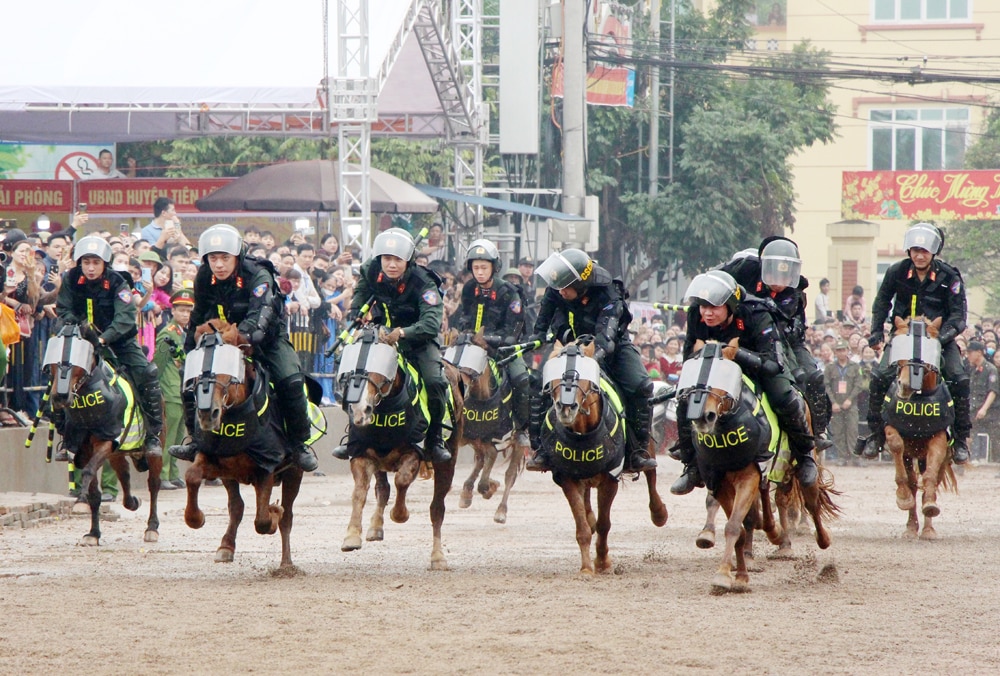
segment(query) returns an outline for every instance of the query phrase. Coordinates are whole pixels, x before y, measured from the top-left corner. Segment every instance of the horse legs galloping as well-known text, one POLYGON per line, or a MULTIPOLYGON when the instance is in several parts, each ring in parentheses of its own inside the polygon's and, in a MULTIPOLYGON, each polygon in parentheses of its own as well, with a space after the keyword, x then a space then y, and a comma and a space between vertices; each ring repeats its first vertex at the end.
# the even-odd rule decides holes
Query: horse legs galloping
MULTIPOLYGON (((144 535, 144 542, 157 542, 159 521, 157 514, 157 501, 160 484, 160 473, 162 469, 162 456, 145 456, 148 464, 148 470, 147 484, 150 494, 150 510, 144 535)), ((132 493, 131 480, 128 457, 120 453, 113 453, 108 457, 108 462, 118 477, 123 496, 122 505, 130 511, 136 511, 141 505, 141 499, 132 493)))
POLYGON ((474 453, 474 466, 471 473, 464 483, 461 493, 459 507, 464 508, 471 506, 473 494, 473 490, 476 480, 483 469, 485 464, 485 458, 486 452, 481 443, 477 442, 471 442, 474 453))
POLYGON ((926 450, 924 461, 925 469, 922 475, 918 477, 920 459, 906 455, 905 442, 894 428, 890 426, 886 430, 887 446, 894 457, 897 505, 900 509, 908 512, 908 520, 904 537, 918 537, 925 540, 938 539, 931 520, 940 514, 940 509, 936 502, 938 486, 947 474, 947 440, 945 432, 940 432, 924 442, 926 450), (921 532, 916 507, 916 494, 921 485, 923 491, 921 511, 924 517, 924 525, 921 532))
POLYGON ((375 482, 376 509, 372 516, 366 538, 369 541, 382 541, 384 538, 384 511, 390 497, 391 491, 386 471, 376 471, 374 476, 375 482))
POLYGON ((562 478, 558 481, 570 506, 576 526, 576 537, 581 556, 581 574, 586 575, 609 572, 612 568, 609 553, 608 540, 611 524, 610 515, 611 507, 618 490, 618 482, 606 474, 593 479, 578 481, 562 478), (596 486, 597 498, 597 514, 595 520, 590 501, 590 485, 596 486), (596 558, 592 560, 590 546, 595 531, 597 535, 596 558))
POLYGON ((583 482, 563 478, 558 482, 568 502, 576 525, 576 536, 581 556, 581 568, 580 573, 591 575, 595 572, 590 551, 592 529, 587 517, 588 510, 585 498, 585 490, 583 482))
POLYGON ((431 562, 431 570, 448 570, 447 562, 444 554, 441 536, 441 529, 446 511, 445 499, 451 487, 454 476, 457 457, 457 439, 453 436, 448 443, 452 456, 451 461, 434 464, 434 490, 430 508, 430 518, 432 523, 433 539, 431 562))
POLYGON ((282 555, 280 568, 288 568, 292 567, 290 536, 294 516, 293 511, 293 504, 299 492, 303 474, 302 470, 294 466, 286 469, 281 473, 282 489, 281 501, 283 510, 279 523, 282 545, 282 555))
POLYGON ((355 487, 352 492, 352 510, 346 534, 342 544, 342 551, 353 551, 361 548, 362 543, 361 536, 361 526, 362 514, 371 480, 376 470, 375 464, 369 460, 361 457, 351 458, 350 465, 355 487))
POLYGON ((491 451, 484 454, 484 458, 485 462, 480 480, 477 486, 477 491, 483 498, 488 500, 492 498, 499 486, 498 482, 491 479, 491 474, 499 454, 494 447, 491 451))
MULTIPOLYGON (((222 479, 227 492, 227 502, 229 518, 229 522, 215 556, 215 562, 229 563, 233 562, 235 553, 237 531, 244 515, 245 505, 241 495, 239 483, 233 479, 222 479)), ((189 496, 193 482, 187 481, 189 496)), ((198 486, 193 489, 197 492, 198 486)))
POLYGON ((509 462, 505 474, 504 490, 501 501, 494 515, 494 521, 501 524, 505 523, 507 518, 507 510, 509 495, 520 471, 522 462, 524 457, 524 448, 514 440, 511 445, 509 462))
MULTIPOLYGON (((409 512, 406 503, 406 497, 410 486, 417 477, 420 467, 420 460, 416 454, 410 454, 404 457, 396 471, 394 481, 396 488, 396 497, 393 507, 390 511, 390 517, 394 523, 406 523, 409 518, 409 512)), ((380 505, 384 509, 385 505, 380 505)))
POLYGON ((78 544, 82 546, 99 546, 101 533, 100 528, 100 513, 101 497, 100 474, 104 461, 110 457, 112 446, 111 441, 98 441, 91 437, 85 441, 81 450, 83 457, 89 458, 81 470, 79 489, 80 493, 72 512, 80 514, 85 513, 89 510, 91 518, 91 528, 78 544))
POLYGON ((705 549, 713 548, 715 544, 715 536, 716 532, 715 523, 716 518, 721 505, 710 492, 706 492, 706 522, 698 536, 695 543, 698 548, 705 549))
POLYGON ((648 504, 652 523, 659 528, 666 524, 668 517, 668 511, 660 496, 656 487, 657 475, 655 470, 648 470, 643 472, 646 478, 649 500, 648 504))
POLYGON ((712 581, 712 593, 724 593, 728 591, 744 592, 748 590, 749 578, 744 550, 747 534, 743 521, 759 495, 760 472, 754 463, 739 470, 727 473, 716 495, 728 517, 725 528, 726 542, 719 567, 712 581), (734 554, 737 568, 734 582, 731 572, 734 554))

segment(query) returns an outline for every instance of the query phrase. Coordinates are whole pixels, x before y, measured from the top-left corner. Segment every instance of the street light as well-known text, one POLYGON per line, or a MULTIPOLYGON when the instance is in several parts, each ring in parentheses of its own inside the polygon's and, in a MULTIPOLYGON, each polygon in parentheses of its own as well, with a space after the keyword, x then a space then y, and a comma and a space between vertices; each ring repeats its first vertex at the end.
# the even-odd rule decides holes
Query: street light
POLYGON ((36 224, 37 230, 42 231, 48 231, 50 228, 50 219, 47 215, 43 213, 37 218, 36 224))

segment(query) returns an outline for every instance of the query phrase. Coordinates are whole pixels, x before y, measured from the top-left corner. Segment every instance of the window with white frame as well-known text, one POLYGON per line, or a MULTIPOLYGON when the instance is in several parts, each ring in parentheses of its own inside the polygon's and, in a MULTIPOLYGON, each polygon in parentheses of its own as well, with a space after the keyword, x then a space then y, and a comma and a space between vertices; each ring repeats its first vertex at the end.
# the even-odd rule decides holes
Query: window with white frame
POLYGON ((971 0, 872 0, 872 18, 876 21, 918 22, 922 21, 933 22, 961 20, 969 20, 971 16, 971 0))
POLYGON ((870 111, 869 133, 870 137, 870 151, 869 164, 871 170, 946 170, 963 168, 969 128, 969 109, 962 107, 937 108, 874 109, 870 111))

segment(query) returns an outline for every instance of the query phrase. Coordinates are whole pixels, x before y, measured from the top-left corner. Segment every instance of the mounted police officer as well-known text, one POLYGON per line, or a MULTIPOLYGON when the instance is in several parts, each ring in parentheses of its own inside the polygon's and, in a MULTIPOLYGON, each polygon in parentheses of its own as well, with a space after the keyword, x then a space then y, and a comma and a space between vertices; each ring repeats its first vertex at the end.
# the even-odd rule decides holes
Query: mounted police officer
MULTIPOLYGON (((648 400, 653 391, 653 385, 628 332, 628 326, 632 319, 623 283, 594 261, 581 249, 568 249, 550 255, 535 272, 548 286, 542 298, 532 340, 543 340, 549 331, 565 343, 584 335, 593 335, 597 349, 595 355, 605 372, 618 387, 623 396, 628 431, 625 468, 629 471, 645 471, 656 469, 656 460, 648 454, 650 415, 648 400)), ((547 403, 540 393, 532 393, 529 431, 530 441, 535 453, 526 468, 543 472, 548 466, 540 445, 541 427, 547 403)))
MULTIPOLYGON (((385 342, 397 346, 400 353, 417 368, 427 390, 429 421, 423 449, 425 459, 435 463, 450 461, 451 454, 442 440, 442 426, 445 413, 448 382, 444 374, 438 338, 443 318, 443 308, 438 275, 423 267, 411 263, 415 247, 414 241, 408 232, 400 228, 391 228, 374 238, 371 259, 362 264, 349 315, 352 319, 372 296, 376 298, 372 308, 373 322, 390 330, 385 342)), ((347 446, 342 445, 333 449, 333 455, 341 460, 349 457, 347 446)))
MULTIPOLYGON (((501 267, 500 255, 496 246, 487 239, 479 239, 471 242, 466 261, 466 268, 474 277, 463 286, 456 328, 460 331, 483 332, 485 340, 493 352, 502 345, 512 345, 521 339, 524 328, 524 299, 520 288, 497 277, 501 267)), ((507 376, 512 387, 514 427, 522 435, 519 441, 523 446, 528 444, 527 432, 530 398, 530 384, 526 365, 518 356, 506 365, 507 376)))
MULTIPOLYGON (((217 224, 206 229, 199 239, 199 255, 202 261, 194 281, 195 304, 184 342, 185 353, 195 349, 195 329, 200 325, 215 318, 238 325, 239 332, 248 337, 254 347, 254 357, 266 369, 273 384, 276 403, 283 419, 286 436, 291 445, 291 458, 304 472, 316 471, 318 464, 316 457, 305 443, 311 433, 304 377, 296 354, 290 342, 283 316, 284 300, 277 287, 274 270, 270 263, 247 255, 242 236, 232 225, 217 224)), ((182 395, 188 433, 194 435, 196 407, 192 391, 188 388, 182 395)), ((193 461, 198 450, 196 441, 188 444, 170 447, 169 452, 178 459, 193 461)))
MULTIPOLYGON (((769 400, 783 430, 787 433, 799 480, 803 486, 811 486, 817 481, 817 466, 812 456, 813 440, 807 420, 806 402, 794 385, 791 374, 779 366, 776 346, 780 339, 765 300, 746 295, 745 291, 726 271, 714 270, 697 276, 690 282, 685 301, 690 304, 687 319, 687 330, 683 353, 684 360, 692 357, 696 340, 727 342, 738 338, 740 348, 755 354, 761 359, 754 374, 749 364, 740 364, 749 376, 758 379, 769 400)), ((670 488, 671 492, 680 496, 703 484, 696 464, 691 421, 687 419, 687 403, 681 399, 678 403, 677 414, 679 439, 677 449, 685 470, 670 488)))
POLYGON ((145 452, 151 456, 162 456, 162 449, 159 439, 163 426, 163 405, 156 366, 149 361, 137 341, 137 318, 131 283, 123 276, 110 268, 113 255, 110 245, 98 236, 85 236, 77 243, 73 251, 75 267, 63 274, 61 286, 57 296, 56 311, 58 318, 69 324, 91 323, 100 334, 99 342, 110 349, 116 358, 120 368, 135 386, 138 400, 146 422, 145 452))
MULTIPOLYGON (((942 373, 954 402, 955 418, 954 426, 953 459, 956 464, 965 464, 969 459, 967 440, 972 427, 970 416, 970 379, 963 366, 960 352, 953 339, 966 328, 967 304, 964 284, 959 270, 936 258, 943 248, 944 234, 939 228, 929 223, 916 223, 903 236, 908 258, 889 266, 873 303, 870 347, 885 342, 884 324, 889 316, 891 304, 891 319, 923 315, 930 321, 942 318, 939 336, 942 352, 942 373)), ((890 360, 889 350, 885 350, 881 360, 871 373, 868 420, 871 436, 859 438, 854 453, 876 458, 885 444, 882 411, 885 396, 893 380, 895 372, 890 360)))
POLYGON ((752 295, 773 301, 773 305, 768 304, 780 338, 779 362, 793 377, 808 401, 812 415, 812 424, 818 448, 828 448, 831 444, 823 435, 829 422, 830 406, 825 388, 824 375, 805 342, 806 310, 807 305, 805 290, 808 286, 808 280, 800 274, 802 264, 796 243, 786 237, 772 236, 763 240, 755 254, 735 258, 721 268, 730 275, 752 295))

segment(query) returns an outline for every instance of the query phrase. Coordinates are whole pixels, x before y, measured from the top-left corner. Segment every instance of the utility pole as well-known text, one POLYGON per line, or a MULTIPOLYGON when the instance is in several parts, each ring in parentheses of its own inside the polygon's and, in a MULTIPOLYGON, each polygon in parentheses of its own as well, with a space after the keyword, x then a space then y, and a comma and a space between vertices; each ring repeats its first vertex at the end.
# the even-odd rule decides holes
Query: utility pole
POLYGON ((586 74, 585 11, 586 0, 563 0, 564 32, 563 74, 564 82, 563 117, 563 210, 568 213, 583 216, 585 203, 586 129, 586 74))
MULTIPOLYGON (((649 196, 655 198, 658 193, 659 165, 659 121, 660 105, 659 101, 660 87, 660 68, 658 63, 651 66, 650 119, 649 162, 649 185, 648 192, 649 196)), ((661 0, 652 0, 651 15, 651 42, 659 55, 661 0)))

